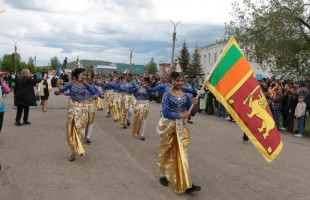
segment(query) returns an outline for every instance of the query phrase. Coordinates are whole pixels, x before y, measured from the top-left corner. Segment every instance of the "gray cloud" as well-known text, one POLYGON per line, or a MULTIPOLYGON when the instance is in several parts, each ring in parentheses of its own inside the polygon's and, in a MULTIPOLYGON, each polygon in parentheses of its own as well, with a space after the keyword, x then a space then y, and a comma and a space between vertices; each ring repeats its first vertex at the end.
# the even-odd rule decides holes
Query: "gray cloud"
MULTIPOLYGON (((108 0, 96 0, 88 1, 80 0, 74 1, 70 8, 69 1, 46 1, 30 0, 26 1, 18 0, 0 0, 12 7, 2 14, 1 16, 5 14, 7 20, 0 18, 0 23, 10 31, 0 30, 1 39, 12 40, 12 38, 22 38, 19 49, 23 50, 29 54, 36 52, 40 58, 40 54, 44 54, 46 60, 55 55, 60 58, 65 57, 75 59, 77 54, 84 55, 86 59, 95 59, 102 58, 103 54, 105 59, 115 62, 128 62, 129 53, 130 51, 125 45, 133 48, 133 62, 137 64, 145 64, 153 57, 157 62, 162 61, 167 61, 171 60, 173 26, 169 20, 157 19, 152 10, 154 5, 152 0, 136 0, 132 1, 122 0, 106 1, 108 0)), ((194 49, 197 41, 198 46, 204 46, 214 42, 222 36, 224 32, 224 25, 221 24, 217 25, 206 23, 198 24, 182 22, 177 28, 177 40, 175 53, 178 54, 185 39, 191 52, 194 49)), ((13 40, 9 45, 8 49, 12 49, 13 40)))

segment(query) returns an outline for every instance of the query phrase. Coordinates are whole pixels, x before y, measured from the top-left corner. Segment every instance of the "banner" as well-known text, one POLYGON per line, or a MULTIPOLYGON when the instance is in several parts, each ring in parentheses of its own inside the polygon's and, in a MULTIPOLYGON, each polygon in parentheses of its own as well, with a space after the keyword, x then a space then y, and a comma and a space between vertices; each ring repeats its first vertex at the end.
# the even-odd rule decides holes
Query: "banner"
POLYGON ((281 152, 283 145, 272 114, 267 101, 258 81, 255 76, 254 72, 244 56, 233 36, 231 38, 205 82, 208 88, 223 105, 243 131, 249 138, 253 144, 260 152, 267 161, 270 162, 281 152))

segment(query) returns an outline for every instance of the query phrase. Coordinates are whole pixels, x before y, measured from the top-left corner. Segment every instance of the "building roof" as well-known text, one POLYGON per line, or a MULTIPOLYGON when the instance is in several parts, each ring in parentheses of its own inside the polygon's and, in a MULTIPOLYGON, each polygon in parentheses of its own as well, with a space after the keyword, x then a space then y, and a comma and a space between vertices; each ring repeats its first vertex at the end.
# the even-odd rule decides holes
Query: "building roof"
POLYGON ((224 41, 219 41, 221 42, 217 42, 201 47, 200 47, 197 49, 202 49, 212 47, 216 45, 220 45, 224 43, 225 44, 228 42, 224 41))
MULTIPOLYGON (((117 73, 126 73, 130 66, 129 64, 119 63, 121 64, 117 64, 117 68, 116 70, 103 68, 104 69, 97 69, 96 67, 96 71, 99 71, 106 74, 106 73, 110 73, 112 71, 117 71, 117 73)), ((132 73, 135 74, 142 74, 144 73, 145 65, 134 65, 133 63, 132 68, 132 73)))

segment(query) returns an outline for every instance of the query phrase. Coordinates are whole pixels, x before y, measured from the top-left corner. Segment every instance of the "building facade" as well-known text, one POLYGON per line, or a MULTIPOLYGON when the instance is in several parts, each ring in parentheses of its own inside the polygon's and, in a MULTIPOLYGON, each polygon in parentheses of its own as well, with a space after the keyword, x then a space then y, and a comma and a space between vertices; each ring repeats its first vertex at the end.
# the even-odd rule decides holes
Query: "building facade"
POLYGON ((162 77, 166 77, 168 72, 171 65, 171 63, 160 63, 159 66, 160 66, 159 69, 159 75, 162 77))
MULTIPOLYGON (((206 78, 208 76, 212 69, 222 53, 227 43, 225 42, 218 42, 220 43, 216 43, 208 45, 204 47, 199 48, 198 51, 201 57, 202 70, 203 68, 205 75, 206 78)), ((262 67, 263 66, 258 63, 252 62, 249 61, 250 65, 252 68, 257 78, 260 79, 263 77, 271 77, 272 75, 270 72, 270 68, 266 68, 262 67)))

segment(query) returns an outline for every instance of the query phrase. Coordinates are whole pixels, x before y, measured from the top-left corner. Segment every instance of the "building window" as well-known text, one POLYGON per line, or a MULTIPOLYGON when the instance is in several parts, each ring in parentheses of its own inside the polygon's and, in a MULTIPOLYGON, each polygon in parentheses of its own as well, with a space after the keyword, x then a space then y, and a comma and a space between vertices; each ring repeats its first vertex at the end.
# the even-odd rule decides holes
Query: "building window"
POLYGON ((211 53, 209 53, 208 56, 208 61, 210 65, 211 63, 211 53))
POLYGON ((205 65, 207 62, 207 57, 208 56, 204 55, 203 64, 205 65))
POLYGON ((214 53, 214 63, 216 63, 217 59, 217 53, 214 53))

